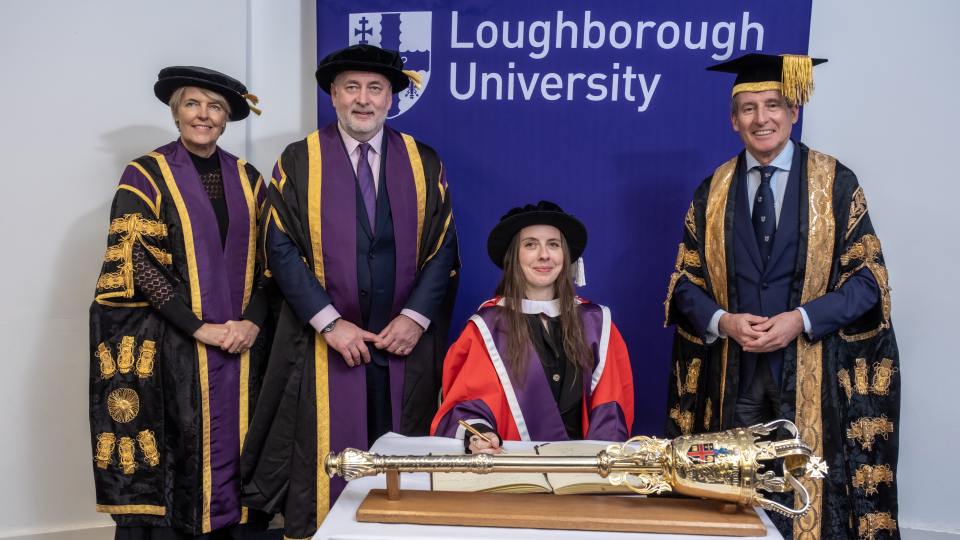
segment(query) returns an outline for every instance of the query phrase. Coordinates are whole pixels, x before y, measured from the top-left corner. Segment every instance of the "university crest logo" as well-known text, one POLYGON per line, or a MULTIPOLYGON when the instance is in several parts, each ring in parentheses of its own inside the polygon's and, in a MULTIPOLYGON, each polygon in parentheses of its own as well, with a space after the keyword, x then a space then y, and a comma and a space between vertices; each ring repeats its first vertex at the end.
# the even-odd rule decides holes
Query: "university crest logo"
POLYGON ((422 86, 418 90, 412 82, 407 89, 395 95, 393 104, 387 118, 395 118, 410 109, 419 99, 429 85, 431 66, 431 38, 432 12, 380 12, 378 13, 354 13, 349 15, 348 25, 349 31, 349 45, 360 44, 369 44, 398 51, 403 58, 405 69, 419 72, 422 77, 422 86))

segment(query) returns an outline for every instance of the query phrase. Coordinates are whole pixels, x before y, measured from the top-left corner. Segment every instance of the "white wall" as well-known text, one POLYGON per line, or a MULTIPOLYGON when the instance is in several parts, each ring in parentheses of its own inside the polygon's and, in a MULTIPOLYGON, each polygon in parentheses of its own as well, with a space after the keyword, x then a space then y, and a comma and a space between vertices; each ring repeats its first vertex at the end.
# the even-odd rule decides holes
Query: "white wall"
MULTIPOLYGON (((32 531, 78 528, 109 524, 108 518, 95 514, 87 420, 87 310, 103 253, 109 202, 122 166, 130 159, 176 137, 167 111, 152 95, 152 84, 160 67, 177 63, 207 65, 244 79, 261 100, 264 115, 230 127, 221 142, 225 148, 246 157, 267 175, 283 146, 315 127, 315 9, 312 0, 169 0, 160 4, 139 0, 98 0, 75 3, 50 0, 0 1, 0 119, 0 156, 8 177, 0 221, 4 265, 0 266, 0 341, 7 352, 5 376, 0 381, 0 471, 5 482, 0 494, 0 539, 32 531)), ((949 0, 915 2, 815 0, 810 52, 832 60, 817 69, 817 92, 806 112, 804 139, 812 146, 834 154, 858 173, 887 256, 893 285, 894 316, 904 368, 900 475, 902 524, 915 527, 960 531, 960 517, 950 488, 960 484, 956 468, 946 464, 960 441, 953 391, 960 372, 947 332, 960 298, 949 272, 960 265, 955 239, 960 211, 950 204, 960 200, 957 169, 948 162, 960 120, 956 99, 960 3, 949 0)))
POLYGON ((958 467, 951 465, 951 450, 960 446, 960 416, 957 412, 960 365, 953 342, 960 292, 955 276, 960 264, 960 190, 958 169, 952 162, 957 156, 957 127, 960 123, 958 96, 960 57, 960 3, 951 0, 903 2, 861 0, 837 2, 814 1, 810 55, 827 57, 831 61, 815 69, 817 89, 805 115, 804 140, 813 147, 832 153, 856 172, 867 196, 871 218, 882 242, 891 278, 893 314, 902 365, 902 405, 899 473, 901 524, 915 528, 960 531, 956 490, 960 482, 958 467))
MULTIPOLYGON (((88 418, 87 312, 103 256, 110 201, 125 162, 177 137, 168 109, 153 96, 152 87, 160 68, 174 63, 212 66, 242 79, 246 77, 246 3, 227 0, 153 2, 117 0, 70 1, 32 0, 0 3, 0 150, 5 178, 1 219, 3 264, 0 268, 0 342, 5 360, 0 392, 0 466, 5 487, 0 490, 0 538, 39 529, 75 527, 109 523, 109 518, 95 514, 88 418)), ((222 146, 241 154, 245 153, 245 129, 235 123, 226 130, 222 146)))

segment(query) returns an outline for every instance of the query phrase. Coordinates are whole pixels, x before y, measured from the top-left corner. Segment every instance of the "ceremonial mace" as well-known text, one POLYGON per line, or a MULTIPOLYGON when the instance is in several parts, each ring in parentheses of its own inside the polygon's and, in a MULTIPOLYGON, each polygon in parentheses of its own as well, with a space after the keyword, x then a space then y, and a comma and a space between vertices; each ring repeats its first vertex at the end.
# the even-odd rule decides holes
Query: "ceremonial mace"
POLYGON ((621 444, 613 444, 593 456, 546 456, 492 455, 384 456, 349 448, 338 454, 330 452, 325 460, 325 470, 330 477, 340 475, 348 481, 389 472, 470 472, 479 474, 509 472, 566 473, 597 473, 616 486, 624 485, 638 494, 657 494, 672 491, 681 494, 759 507, 793 518, 801 517, 810 508, 810 496, 798 478, 824 478, 828 466, 800 439, 797 427, 790 421, 782 420, 714 433, 681 436, 670 440, 644 436, 634 437, 621 444), (796 492, 800 508, 791 508, 763 497, 760 492, 796 492), (783 459, 782 476, 763 468, 775 459, 783 459), (781 427, 793 437, 779 440, 762 440, 781 427))

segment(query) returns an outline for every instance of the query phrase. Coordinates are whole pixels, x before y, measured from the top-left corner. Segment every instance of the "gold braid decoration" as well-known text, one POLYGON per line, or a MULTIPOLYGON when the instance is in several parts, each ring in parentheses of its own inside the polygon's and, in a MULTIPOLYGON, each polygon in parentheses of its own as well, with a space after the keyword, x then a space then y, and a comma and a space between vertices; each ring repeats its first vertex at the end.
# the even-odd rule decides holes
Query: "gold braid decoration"
POLYGON ((712 418, 712 401, 710 397, 707 397, 705 406, 704 415, 703 425, 705 430, 710 430, 710 422, 712 418))
POLYGON ((135 461, 135 448, 133 439, 129 437, 122 437, 119 442, 118 446, 119 462, 122 469, 123 473, 129 475, 135 472, 137 465, 135 461))
POLYGON ((685 276, 694 284, 701 288, 705 289, 706 285, 703 279, 693 275, 685 270, 681 273, 685 276))
POLYGON ((686 376, 685 388, 687 393, 693 394, 697 393, 697 389, 700 372, 701 360, 700 358, 693 358, 688 366, 686 376))
POLYGON ((681 242, 679 251, 677 264, 683 266, 676 269, 679 270, 683 268, 699 268, 701 265, 699 254, 694 250, 688 250, 681 242))
POLYGON ((684 435, 688 435, 692 433, 694 422, 694 417, 691 411, 680 412, 679 405, 671 409, 669 414, 671 419, 675 421, 684 435))
MULTIPOLYGON (((172 255, 166 251, 152 245, 147 244, 143 247, 158 261, 162 264, 167 265, 172 264, 172 255)), ((108 247, 105 256, 105 261, 110 262, 124 260, 126 244, 116 244, 108 247)))
MULTIPOLYGON (((126 289, 132 291, 132 264, 128 266, 124 263, 117 272, 108 272, 102 273, 97 282, 97 290, 122 289, 126 289)), ((131 297, 132 293, 128 296, 124 295, 124 297, 131 297)))
POLYGON ((139 412, 139 398, 136 392, 130 388, 118 388, 111 392, 107 398, 107 406, 109 415, 118 423, 126 423, 131 421, 136 417, 139 412))
MULTIPOLYGON (((131 213, 112 220, 109 229, 109 234, 121 234, 118 244, 108 246, 104 257, 106 262, 121 261, 119 269, 114 272, 103 272, 99 278, 97 285, 98 290, 122 289, 122 297, 131 298, 134 294, 134 286, 132 256, 133 244, 146 236, 158 238, 166 237, 168 232, 166 225, 161 222, 144 218, 138 213, 131 213)), ((169 265, 172 261, 170 254, 156 248, 144 244, 159 261, 169 265)))
POLYGON ((137 213, 131 213, 112 220, 109 230, 109 234, 118 234, 123 233, 127 235, 137 234, 141 235, 161 238, 167 236, 167 225, 159 221, 143 218, 141 214, 137 213))
POLYGON ((125 374, 130 372, 133 367, 134 362, 133 353, 135 345, 135 338, 132 336, 123 336, 120 342, 117 362, 120 373, 125 374))
POLYGON ((679 335, 685 339, 695 344, 700 345, 704 344, 702 339, 689 333, 684 330, 678 325, 676 329, 679 335))
POLYGON ((852 422, 846 433, 847 438, 859 441, 863 449, 868 451, 872 449, 873 444, 877 436, 881 436, 887 440, 889 435, 894 429, 893 423, 886 418, 886 416, 880 417, 862 417, 852 422))
POLYGON ((147 378, 152 376, 154 367, 154 360, 156 352, 156 345, 154 341, 150 340, 144 340, 141 345, 138 358, 136 365, 136 372, 139 378, 147 378))
POLYGON ((862 187, 858 186, 852 197, 847 225, 847 231, 845 237, 846 240, 851 236, 855 228, 867 213, 867 206, 865 196, 862 187))
POLYGON ((837 374, 838 376, 838 381, 846 396, 849 403, 852 398, 853 390, 851 381, 850 376, 848 370, 844 369, 840 369, 837 374))
POLYGON ((172 264, 172 255, 166 251, 160 248, 148 244, 143 246, 152 254, 154 258, 162 264, 168 266, 172 264))
POLYGON ((885 464, 875 466, 867 465, 862 465, 858 467, 854 475, 853 482, 853 486, 859 489, 863 489, 867 496, 877 494, 877 486, 881 483, 893 484, 893 472, 889 465, 885 464))
POLYGON ((882 530, 893 531, 897 529, 897 523, 892 517, 890 512, 878 512, 876 513, 869 513, 859 518, 859 537, 865 540, 875 540, 877 533, 882 530))
POLYGON ((684 388, 682 380, 680 373, 680 364, 678 359, 675 364, 675 372, 676 376, 675 377, 677 386, 678 396, 682 396, 684 393, 684 388))
POLYGON ((875 394, 880 395, 887 395, 889 391, 889 387, 892 381, 892 377, 898 370, 892 366, 893 362, 891 358, 884 358, 878 363, 874 363, 874 376, 870 390, 875 394))
POLYGON ((143 430, 138 433, 137 437, 137 441, 144 455, 144 458, 148 465, 154 467, 158 465, 160 460, 154 433, 150 430, 143 430))
POLYGON ((111 348, 104 343, 99 343, 97 352, 95 354, 99 361, 99 365, 102 379, 106 380, 112 378, 115 374, 117 370, 116 364, 112 356, 111 348))
POLYGON ((882 321, 878 327, 869 331, 851 335, 845 333, 844 329, 839 330, 839 335, 844 341, 851 342, 860 341, 874 337, 882 331, 891 327, 890 321, 891 313, 891 300, 889 290, 889 280, 886 267, 879 262, 878 258, 881 253, 881 246, 877 237, 873 235, 864 235, 860 240, 852 245, 841 257, 841 265, 845 266, 860 260, 860 264, 842 275, 838 281, 837 288, 844 284, 847 280, 862 268, 868 268, 876 280, 879 290, 882 314, 882 321))
POLYGON ((684 276, 697 286, 705 289, 706 285, 704 279, 693 275, 687 271, 687 268, 697 268, 701 267, 701 260, 698 252, 694 250, 690 250, 686 248, 685 244, 681 242, 678 246, 678 252, 675 264, 675 272, 671 275, 664 305, 665 314, 664 327, 668 326, 670 303, 671 303, 674 290, 680 278, 684 276))
POLYGON ((121 244, 115 244, 107 247, 107 249, 105 253, 104 260, 108 262, 112 262, 122 260, 124 256, 124 246, 121 244))
POLYGON ((695 215, 695 211, 693 202, 692 201, 684 218, 685 227, 694 241, 698 241, 696 230, 695 215))
POLYGON ((855 360, 854 375, 854 388, 857 394, 864 395, 868 394, 868 369, 865 358, 858 358, 855 360))
POLYGON ((108 432, 101 432, 97 437, 96 453, 95 458, 96 466, 101 469, 106 469, 112 460, 112 455, 116 442, 116 438, 115 434, 108 432))
MULTIPOLYGON (((830 280, 831 268, 830 259, 835 250, 835 238, 836 224, 833 209, 833 191, 836 162, 834 158, 811 149, 807 158, 808 214, 806 261, 800 304, 806 303, 827 293, 830 280)), ((822 342, 811 342, 802 335, 797 340, 796 395, 796 423, 801 438, 818 454, 823 454, 824 442, 823 409, 822 396, 824 352, 822 342)), ((821 518, 823 514, 823 486, 804 477, 800 482, 809 493, 810 511, 802 517, 794 521, 793 538, 797 540, 821 540, 821 518)))
MULTIPOLYGON (((669 327, 669 318, 670 306, 675 287, 682 274, 679 272, 675 272, 671 274, 668 286, 666 297, 664 301, 664 327, 669 327)), ((676 328, 680 328, 678 324, 676 328)))
POLYGON ((851 246, 841 257, 841 265, 846 266, 855 261, 870 262, 875 262, 881 251, 881 246, 878 238, 872 234, 867 234, 851 246))

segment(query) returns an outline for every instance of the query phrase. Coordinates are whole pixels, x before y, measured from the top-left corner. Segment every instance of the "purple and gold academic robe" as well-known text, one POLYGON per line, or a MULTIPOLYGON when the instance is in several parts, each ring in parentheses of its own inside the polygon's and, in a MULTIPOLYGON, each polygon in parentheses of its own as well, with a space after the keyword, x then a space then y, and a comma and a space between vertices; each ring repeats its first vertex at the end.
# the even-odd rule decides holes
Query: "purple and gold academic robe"
MULTIPOLYGON (((312 536, 345 485, 342 479, 329 480, 322 464, 327 453, 349 447, 368 449, 366 365, 351 367, 308 323, 309 314, 298 314, 293 307, 297 292, 286 290, 262 393, 243 454, 244 504, 268 512, 283 512, 286 535, 295 539, 312 536)), ((378 204, 386 198, 392 219, 394 274, 377 278, 392 281, 393 295, 387 302, 388 321, 399 314, 424 286, 439 292, 430 316, 431 324, 409 356, 388 358, 393 431, 414 435, 416 424, 426 427, 436 409, 447 330, 457 283, 458 259, 450 196, 443 167, 434 149, 385 126, 378 204)), ((276 164, 268 195, 268 229, 274 227, 297 247, 302 262, 344 319, 364 328, 361 296, 369 293, 358 286, 358 257, 368 258, 367 252, 359 253, 364 232, 358 216, 358 191, 355 173, 334 123, 287 147, 276 164)), ((272 260, 267 263, 271 271, 279 271, 272 260)))
POLYGON ((131 253, 136 247, 143 247, 174 289, 174 301, 184 302, 199 321, 215 323, 242 319, 253 295, 261 293, 257 259, 258 215, 266 194, 260 174, 250 164, 218 148, 229 226, 224 244, 212 205, 186 149, 177 140, 130 162, 123 173, 112 205, 107 249, 90 314, 90 418, 97 511, 111 513, 118 525, 170 527, 195 535, 245 521, 248 512, 240 504, 239 453, 260 382, 263 332, 256 346, 240 355, 204 345, 163 317, 135 284, 137 276, 131 253))
MULTIPOLYGON (((504 311, 500 297, 483 304, 477 314, 472 317, 460 337, 450 348, 444 362, 443 401, 432 423, 431 434, 464 439, 464 430, 458 420, 490 426, 505 440, 555 441, 569 438, 542 365, 532 343, 528 347, 523 378, 518 378, 503 360, 507 350, 504 311)), ((597 304, 582 302, 577 309, 583 325, 587 345, 594 354, 592 372, 582 376, 582 439, 622 441, 628 439, 634 416, 632 373, 625 342, 611 319, 609 309, 597 304)))
MULTIPOLYGON (((811 337, 804 332, 782 351, 779 416, 797 424, 801 437, 829 465, 829 474, 822 480, 802 479, 811 496, 811 511, 794 522, 775 514, 771 516, 785 537, 817 539, 852 538, 898 538, 896 482, 900 386, 898 350, 892 326, 888 276, 878 238, 874 233, 863 192, 853 172, 833 158, 796 142, 794 160, 770 264, 787 265, 780 284, 755 271, 746 243, 754 242, 744 187, 744 153, 724 163, 698 187, 685 219, 684 234, 665 301, 666 323, 675 325, 668 408, 667 436, 734 428, 734 412, 740 389, 750 382, 742 380, 741 364, 749 357, 733 339, 720 338, 708 345, 704 340, 705 317, 685 317, 683 304, 693 295, 679 292, 685 287, 732 314, 742 312, 751 295, 763 298, 768 291, 783 286, 783 312, 804 305, 812 320, 811 337), (851 288, 844 288, 865 275, 875 280, 878 296, 872 307, 852 320, 844 320, 851 288), (831 328, 822 320, 842 320, 831 328)), ((793 506, 793 495, 772 494, 785 505, 793 506)))

